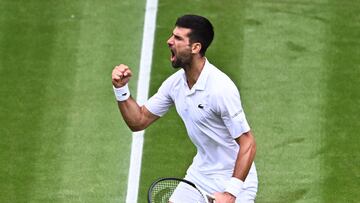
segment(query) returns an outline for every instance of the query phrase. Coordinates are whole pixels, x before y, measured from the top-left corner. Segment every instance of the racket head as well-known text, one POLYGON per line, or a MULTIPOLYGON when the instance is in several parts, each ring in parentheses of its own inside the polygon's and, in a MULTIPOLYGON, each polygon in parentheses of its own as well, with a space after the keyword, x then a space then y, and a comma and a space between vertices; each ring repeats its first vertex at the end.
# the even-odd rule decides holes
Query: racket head
POLYGON ((212 202, 211 197, 209 197, 203 194, 203 192, 198 189, 195 184, 187 180, 173 177, 168 177, 164 178, 161 178, 153 182, 148 191, 148 203, 168 203, 171 196, 176 188, 180 183, 184 183, 189 185, 201 195, 202 199, 203 200, 198 200, 202 203, 207 203, 212 202))

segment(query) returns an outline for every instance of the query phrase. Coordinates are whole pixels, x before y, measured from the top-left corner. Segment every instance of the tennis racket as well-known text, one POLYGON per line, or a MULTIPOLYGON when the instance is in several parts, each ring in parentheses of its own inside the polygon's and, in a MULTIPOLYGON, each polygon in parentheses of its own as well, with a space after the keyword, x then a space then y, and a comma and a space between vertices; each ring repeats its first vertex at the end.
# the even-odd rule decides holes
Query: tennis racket
MULTIPOLYGON (((196 203, 215 203, 215 198, 210 195, 206 194, 196 187, 195 184, 187 180, 178 178, 168 177, 166 178, 162 178, 157 180, 153 182, 148 191, 148 203, 168 203, 170 198, 177 186, 181 183, 183 183, 192 186, 190 187, 194 189, 195 190, 193 191, 198 193, 200 198, 196 203)), ((176 203, 178 202, 173 202, 176 203)))

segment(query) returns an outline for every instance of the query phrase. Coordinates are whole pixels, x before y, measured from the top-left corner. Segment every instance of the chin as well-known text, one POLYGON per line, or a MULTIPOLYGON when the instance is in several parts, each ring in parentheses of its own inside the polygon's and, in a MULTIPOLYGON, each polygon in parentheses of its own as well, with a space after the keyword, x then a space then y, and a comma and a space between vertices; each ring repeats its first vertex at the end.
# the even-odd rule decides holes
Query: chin
POLYGON ((171 63, 173 68, 176 69, 181 68, 181 64, 179 63, 176 62, 178 61, 174 61, 172 62, 171 63))

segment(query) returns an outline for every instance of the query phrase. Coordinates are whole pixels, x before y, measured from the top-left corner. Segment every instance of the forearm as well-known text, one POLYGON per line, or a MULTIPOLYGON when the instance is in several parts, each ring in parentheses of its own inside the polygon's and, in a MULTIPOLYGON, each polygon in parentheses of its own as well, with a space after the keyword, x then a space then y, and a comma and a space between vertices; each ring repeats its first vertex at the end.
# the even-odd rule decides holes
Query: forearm
POLYGON ((139 106, 137 102, 130 96, 127 99, 123 100, 118 100, 118 107, 125 122, 132 131, 139 131, 143 130, 147 127, 153 122, 159 118, 159 117, 153 114, 149 111, 147 110, 145 106, 139 106))
POLYGON ((132 97, 129 97, 127 100, 123 101, 118 101, 118 107, 125 123, 129 126, 130 129, 134 131, 137 127, 138 129, 137 125, 141 122, 139 122, 141 119, 141 108, 137 103, 132 97))
POLYGON ((255 157, 256 151, 256 145, 255 140, 251 132, 248 132, 239 137, 236 141, 240 144, 240 150, 238 154, 234 169, 233 176, 243 181, 244 181, 247 176, 255 157))
POLYGON ((224 193, 215 193, 216 201, 219 202, 235 202, 236 196, 237 198, 241 190, 244 182, 248 174, 255 157, 256 151, 256 146, 254 138, 251 133, 252 132, 248 132, 241 135, 236 141, 240 146, 240 150, 239 150, 234 168, 233 176, 228 182, 224 193))

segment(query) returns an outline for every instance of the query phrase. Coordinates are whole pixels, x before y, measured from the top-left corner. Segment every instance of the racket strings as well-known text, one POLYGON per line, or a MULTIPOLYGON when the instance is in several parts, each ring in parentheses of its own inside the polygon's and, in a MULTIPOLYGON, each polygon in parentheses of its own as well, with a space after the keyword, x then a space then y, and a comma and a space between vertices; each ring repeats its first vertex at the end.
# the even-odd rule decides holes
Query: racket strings
MULTIPOLYGON (((173 179, 168 179, 157 182, 155 185, 154 184, 151 190, 151 202, 156 203, 168 203, 171 196, 177 187, 180 183, 181 182, 185 182, 179 180, 173 179)), ((199 194, 199 198, 200 199, 195 202, 188 202, 191 203, 207 203, 207 202, 201 191, 192 185, 191 185, 193 190, 197 191, 200 195, 199 194)), ((190 185, 191 184, 187 183, 186 184, 190 185)))
POLYGON ((152 196, 152 202, 157 203, 168 203, 169 199, 179 183, 179 181, 173 180, 165 180, 167 181, 162 181, 157 183, 152 189, 152 193, 151 198, 152 196))

